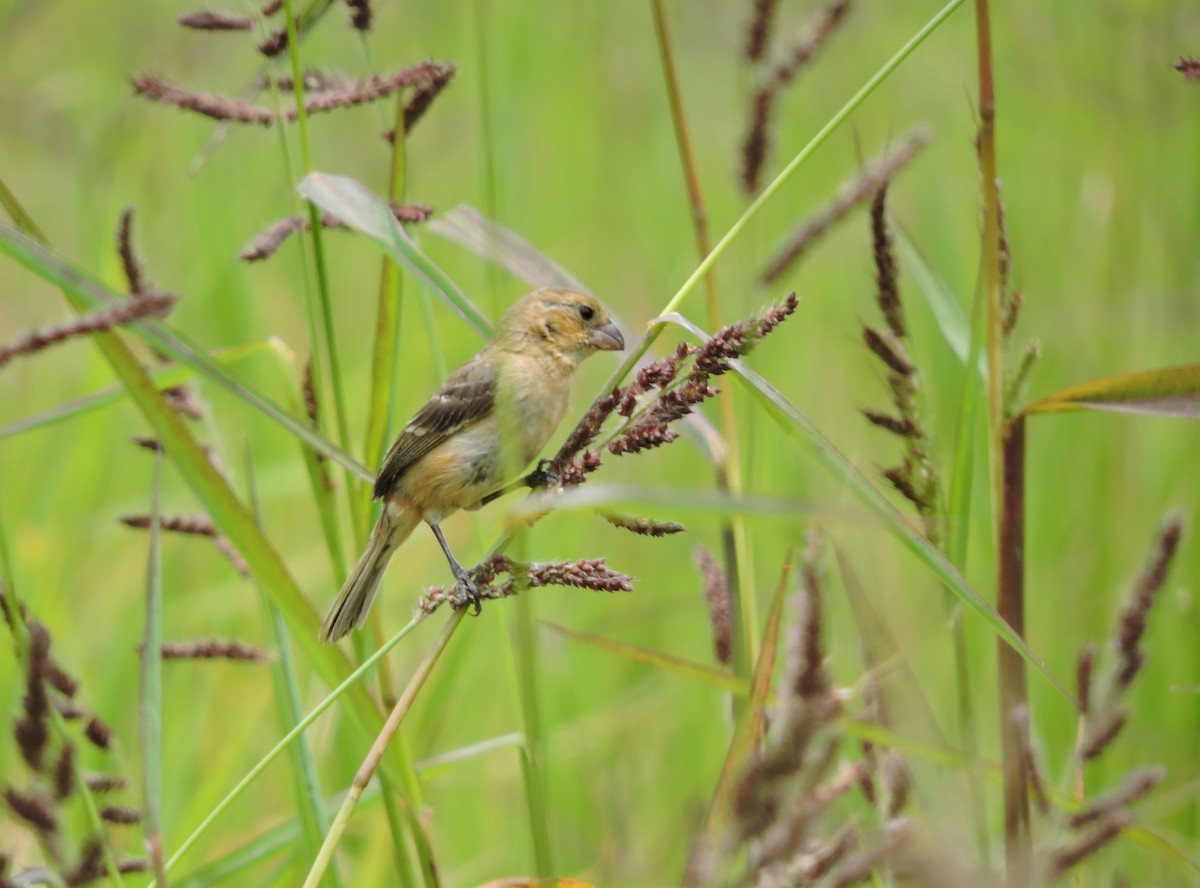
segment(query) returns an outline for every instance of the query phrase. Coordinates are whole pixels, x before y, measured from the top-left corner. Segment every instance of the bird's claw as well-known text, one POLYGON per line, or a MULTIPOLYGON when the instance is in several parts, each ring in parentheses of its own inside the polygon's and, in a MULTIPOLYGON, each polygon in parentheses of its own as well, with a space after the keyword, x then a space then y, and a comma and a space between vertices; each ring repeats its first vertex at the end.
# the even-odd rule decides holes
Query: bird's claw
POLYGON ((558 473, 551 471, 552 460, 541 459, 535 470, 529 473, 525 478, 526 484, 531 488, 542 488, 555 489, 560 486, 561 479, 558 473))
POLYGON ((468 573, 464 571, 460 576, 456 576, 458 596, 455 603, 456 607, 470 607, 472 615, 476 616, 480 614, 483 597, 477 585, 468 573))

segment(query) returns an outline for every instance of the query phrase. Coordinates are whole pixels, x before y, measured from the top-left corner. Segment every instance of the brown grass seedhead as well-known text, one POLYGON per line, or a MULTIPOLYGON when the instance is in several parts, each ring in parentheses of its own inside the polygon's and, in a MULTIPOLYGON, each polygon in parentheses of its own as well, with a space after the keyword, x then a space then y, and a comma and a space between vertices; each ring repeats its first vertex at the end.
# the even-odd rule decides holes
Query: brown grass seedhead
POLYGON ((1177 512, 1168 517, 1161 529, 1148 559, 1135 583, 1130 600, 1120 614, 1115 642, 1116 649, 1120 662, 1113 690, 1114 694, 1118 694, 1129 686, 1142 664, 1144 656, 1140 649, 1140 643, 1146 629, 1148 614, 1165 582, 1169 568, 1176 553, 1182 532, 1182 518, 1177 512))
POLYGON ((1073 868, 1102 849, 1114 840, 1122 830, 1132 823, 1132 817, 1126 813, 1118 813, 1105 818, 1090 831, 1081 837, 1056 849, 1051 857, 1048 872, 1049 879, 1059 879, 1073 868))
MULTIPOLYGON (((534 563, 517 562, 498 553, 474 568, 471 575, 479 590, 481 598, 489 600, 511 597, 526 589, 548 586, 563 586, 609 592, 633 591, 632 578, 608 568, 603 559, 534 563), (507 580, 496 582, 501 574, 507 574, 507 580)), ((471 606, 463 600, 455 586, 436 586, 431 588, 418 601, 418 610, 430 615, 445 603, 455 609, 471 606)))
POLYGON ((1093 726, 1085 738, 1081 748, 1081 755, 1085 761, 1091 761, 1100 756, 1118 736, 1128 722, 1128 712, 1123 709, 1115 709, 1093 726))
POLYGON ((38 795, 22 793, 11 787, 6 787, 3 794, 5 801, 12 813, 43 835, 53 834, 57 829, 57 822, 52 804, 49 799, 38 795))
MULTIPOLYGON (((274 223, 254 239, 251 244, 239 253, 238 258, 248 262, 262 261, 275 254, 289 236, 296 232, 310 230, 311 226, 308 216, 291 216, 274 223)), ((395 218, 402 223, 418 223, 426 221, 434 212, 432 207, 422 203, 402 204, 392 200, 390 207, 395 218)), ((323 229, 344 229, 348 227, 339 218, 328 213, 323 213, 320 218, 323 229)))
POLYGON ((1200 58, 1192 57, 1181 57, 1173 67, 1178 71, 1184 75, 1187 79, 1195 81, 1200 81, 1200 58))
POLYGON ((111 739, 112 733, 110 728, 96 716, 92 716, 87 723, 84 730, 85 737, 95 746, 102 750, 108 750, 111 744, 111 739))
POLYGON ((260 662, 271 659, 271 654, 263 648, 236 641, 206 640, 202 641, 165 643, 160 648, 163 660, 200 659, 217 659, 260 662))
POLYGON ((254 28, 256 21, 253 17, 232 15, 220 12, 208 10, 200 10, 181 14, 177 19, 178 24, 186 28, 205 31, 249 31, 254 28))
POLYGON ((139 823, 141 819, 141 814, 139 810, 130 806, 114 805, 100 806, 99 813, 100 818, 107 822, 120 825, 130 825, 139 823))
POLYGON ((695 547, 694 558, 702 574, 704 581, 703 591, 708 610, 710 624, 713 636, 715 657, 721 664, 732 665, 733 628, 730 612, 729 592, 724 571, 714 555, 704 547, 695 547))
POLYGON ((898 286, 898 266, 894 254, 892 240, 887 226, 886 211, 886 196, 887 188, 886 184, 876 192, 871 208, 871 229, 877 288, 876 300, 892 334, 899 340, 905 336, 905 324, 898 286))
POLYGON ((611 525, 628 531, 637 535, 653 537, 661 537, 676 534, 684 531, 685 527, 677 522, 665 521, 657 521, 649 518, 629 516, 605 511, 601 516, 611 525))
POLYGON ((753 62, 759 61, 764 58, 774 22, 778 0, 754 0, 754 13, 748 30, 744 52, 747 60, 753 62))
POLYGON ((194 420, 199 420, 203 418, 203 408, 192 389, 183 385, 164 388, 160 392, 170 408, 184 417, 194 420))
MULTIPOLYGON (((750 123, 742 144, 742 184, 747 194, 756 192, 762 178, 762 171, 769 150, 770 134, 775 102, 787 84, 791 83, 834 32, 850 7, 850 0, 835 0, 822 10, 806 34, 793 43, 785 58, 767 72, 762 88, 755 95, 750 117, 750 123)), ((759 18, 757 13, 751 31, 749 49, 754 41, 759 18)), ((766 41, 766 28, 763 28, 763 41, 766 41)), ((761 53, 763 47, 754 47, 761 53)))
MULTIPOLYGON (((453 80, 457 72, 457 66, 451 63, 444 63, 439 71, 432 75, 427 82, 417 84, 404 108, 403 123, 405 134, 410 133, 438 96, 453 80)), ((389 142, 394 142, 395 130, 387 132, 386 137, 389 142)))
POLYGON ((71 322, 42 331, 33 331, 8 346, 0 345, 0 368, 17 357, 31 355, 49 347, 83 335, 108 331, 115 327, 130 324, 149 317, 164 317, 174 305, 175 297, 155 294, 140 297, 120 304, 110 309, 82 316, 71 322))
POLYGON ((55 762, 52 773, 52 782, 54 797, 59 800, 66 799, 74 793, 76 787, 75 776, 75 749, 73 744, 68 742, 63 744, 61 751, 55 762))
POLYGON ((761 279, 766 284, 774 283, 805 255, 818 240, 856 207, 869 199, 898 175, 931 139, 930 131, 922 126, 911 131, 895 146, 867 163, 854 179, 840 185, 834 197, 796 227, 762 272, 761 279))
POLYGON ((364 33, 370 30, 372 22, 373 15, 369 0, 345 0, 350 12, 350 21, 352 28, 364 33))
POLYGON ((1150 792, 1164 779, 1166 773, 1164 768, 1155 768, 1137 771, 1127 777, 1124 783, 1116 792, 1095 801, 1085 809, 1071 816, 1067 822, 1071 829, 1077 830, 1118 813, 1150 792))
POLYGON ((113 776, 99 775, 89 775, 84 778, 84 782, 91 793, 96 794, 117 791, 125 788, 128 782, 123 778, 113 776))

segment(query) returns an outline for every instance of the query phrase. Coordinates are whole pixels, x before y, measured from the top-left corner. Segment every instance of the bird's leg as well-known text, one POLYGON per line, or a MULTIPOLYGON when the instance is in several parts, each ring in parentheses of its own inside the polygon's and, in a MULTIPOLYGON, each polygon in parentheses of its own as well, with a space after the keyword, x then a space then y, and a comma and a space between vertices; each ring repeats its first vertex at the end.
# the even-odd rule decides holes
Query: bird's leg
POLYGON ((473 606, 473 614, 478 615, 481 610, 481 603, 482 597, 478 588, 468 571, 461 566, 452 553, 437 522, 430 521, 429 524, 441 547, 448 561, 457 582, 457 586, 461 596, 459 600, 460 604, 473 606))

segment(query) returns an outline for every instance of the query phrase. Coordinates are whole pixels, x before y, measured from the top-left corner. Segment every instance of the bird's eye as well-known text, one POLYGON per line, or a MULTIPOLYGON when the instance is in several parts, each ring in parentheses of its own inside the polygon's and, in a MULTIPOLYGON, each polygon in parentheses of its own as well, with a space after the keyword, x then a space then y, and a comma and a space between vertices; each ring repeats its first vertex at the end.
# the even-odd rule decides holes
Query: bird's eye
POLYGON ((579 308, 579 313, 583 320, 589 321, 593 318, 595 313, 592 307, 585 305, 581 305, 579 308))

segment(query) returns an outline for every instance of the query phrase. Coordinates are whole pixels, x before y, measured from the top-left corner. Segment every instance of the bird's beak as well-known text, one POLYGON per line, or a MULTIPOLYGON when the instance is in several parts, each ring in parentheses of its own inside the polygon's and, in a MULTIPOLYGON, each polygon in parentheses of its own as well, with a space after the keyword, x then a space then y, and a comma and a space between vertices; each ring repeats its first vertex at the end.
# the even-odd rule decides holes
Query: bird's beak
POLYGON ((625 343, 622 335, 616 324, 611 321, 590 331, 588 338, 590 345, 599 350, 617 351, 625 349, 625 343))

